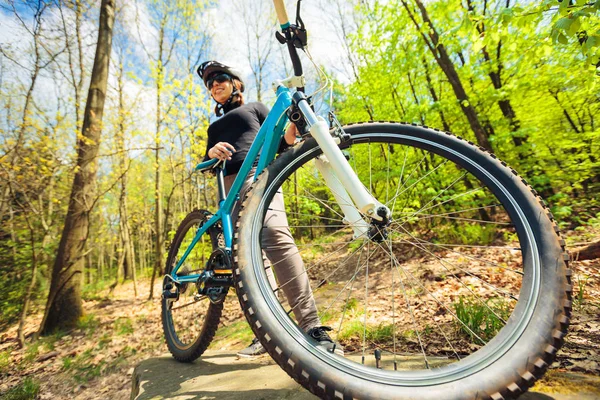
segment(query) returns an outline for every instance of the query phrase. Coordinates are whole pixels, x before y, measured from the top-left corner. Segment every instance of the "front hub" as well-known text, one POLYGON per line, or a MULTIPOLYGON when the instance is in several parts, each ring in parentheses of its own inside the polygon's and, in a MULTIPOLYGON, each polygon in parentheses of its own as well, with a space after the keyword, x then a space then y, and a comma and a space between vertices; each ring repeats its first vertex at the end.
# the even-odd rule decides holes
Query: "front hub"
POLYGON ((387 228, 391 223, 391 219, 390 212, 388 208, 384 206, 377 208, 377 214, 382 220, 378 220, 373 217, 368 231, 368 237, 375 242, 379 243, 385 241, 388 236, 388 232, 387 228))

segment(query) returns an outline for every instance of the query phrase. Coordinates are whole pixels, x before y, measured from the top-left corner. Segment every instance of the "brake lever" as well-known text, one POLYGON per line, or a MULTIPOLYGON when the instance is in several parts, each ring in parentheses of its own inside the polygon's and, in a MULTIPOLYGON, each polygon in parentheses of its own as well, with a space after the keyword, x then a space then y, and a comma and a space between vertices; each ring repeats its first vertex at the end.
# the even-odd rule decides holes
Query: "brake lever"
POLYGON ((296 20, 296 25, 301 29, 305 31, 305 26, 303 21, 300 15, 301 1, 303 0, 299 0, 297 1, 296 20))

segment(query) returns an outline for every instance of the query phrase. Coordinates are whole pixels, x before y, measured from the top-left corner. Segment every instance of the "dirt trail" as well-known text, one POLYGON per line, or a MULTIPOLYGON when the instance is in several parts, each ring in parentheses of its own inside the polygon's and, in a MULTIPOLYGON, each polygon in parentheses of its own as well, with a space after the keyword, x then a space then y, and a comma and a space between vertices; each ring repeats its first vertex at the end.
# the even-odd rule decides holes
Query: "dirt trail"
MULTIPOLYGON (((113 293, 101 292, 84 303, 86 315, 82 320, 79 328, 65 335, 55 335, 27 345, 25 349, 17 349, 16 325, 0 333, 0 395, 30 379, 39 384, 38 399, 129 399, 135 366, 152 364, 157 358, 169 363, 169 369, 193 381, 195 372, 201 373, 210 363, 217 363, 217 358, 207 358, 187 366, 159 358, 166 352, 160 319, 160 304, 158 299, 147 301, 148 281, 138 283, 139 296, 134 298, 132 284, 121 285, 113 293)), ((571 329, 564 346, 558 354, 558 359, 544 379, 533 388, 552 397, 522 397, 526 399, 600 399, 600 302, 600 280, 598 276, 600 260, 571 263, 574 270, 574 314, 571 329)), ((228 298, 220 331, 211 347, 211 351, 224 351, 230 354, 248 343, 252 336, 242 318, 237 300, 232 293, 228 298)), ((255 369, 237 361, 232 364, 235 371, 253 370, 256 387, 263 389, 278 368, 271 364, 267 374, 261 369, 271 361, 265 357, 255 369), (269 377, 263 381, 262 376, 269 377)), ((28 319, 26 334, 32 334, 39 325, 41 317, 39 313, 28 319)), ((208 374, 215 379, 229 379, 228 370, 221 363, 218 374, 208 374)), ((300 393, 293 382, 287 381, 292 386, 281 385, 278 389, 300 393)), ((267 387, 264 397, 269 397, 271 388, 267 387)), ((159 294, 160 286, 158 282, 154 292, 159 294)), ((224 398, 232 398, 231 390, 224 398)))

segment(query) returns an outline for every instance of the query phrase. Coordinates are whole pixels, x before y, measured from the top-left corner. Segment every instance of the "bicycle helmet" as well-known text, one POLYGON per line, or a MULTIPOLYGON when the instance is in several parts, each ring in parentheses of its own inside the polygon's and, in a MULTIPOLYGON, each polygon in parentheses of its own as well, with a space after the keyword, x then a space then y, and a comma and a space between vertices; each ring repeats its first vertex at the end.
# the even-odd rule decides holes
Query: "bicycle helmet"
POLYGON ((233 68, 215 61, 206 61, 200 65, 197 70, 198 75, 201 77, 206 87, 208 87, 207 80, 212 76, 217 73, 225 73, 238 80, 241 82, 241 86, 240 91, 244 93, 245 87, 244 83, 241 77, 241 73, 237 70, 233 68))

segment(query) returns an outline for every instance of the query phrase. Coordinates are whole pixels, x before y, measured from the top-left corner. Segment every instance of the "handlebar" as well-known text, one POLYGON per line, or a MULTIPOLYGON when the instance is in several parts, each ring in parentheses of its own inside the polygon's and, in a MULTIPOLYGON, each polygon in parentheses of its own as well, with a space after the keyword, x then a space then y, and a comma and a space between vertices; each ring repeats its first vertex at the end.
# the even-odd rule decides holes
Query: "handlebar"
MULTIPOLYGON (((284 2, 284 0, 273 0, 278 18, 283 34, 283 35, 276 31, 276 36, 280 43, 287 45, 291 60, 294 72, 294 76, 299 77, 303 76, 302 64, 298 55, 297 48, 303 48, 306 44, 306 31, 300 17, 300 4, 301 0, 298 0, 296 20, 296 24, 300 23, 300 26, 290 24, 284 2)), ((297 87, 297 90, 304 91, 304 87, 297 87)))
POLYGON ((282 29, 289 27, 289 20, 285 6, 284 1, 282 0, 273 0, 275 7, 278 19, 280 23, 282 29))

